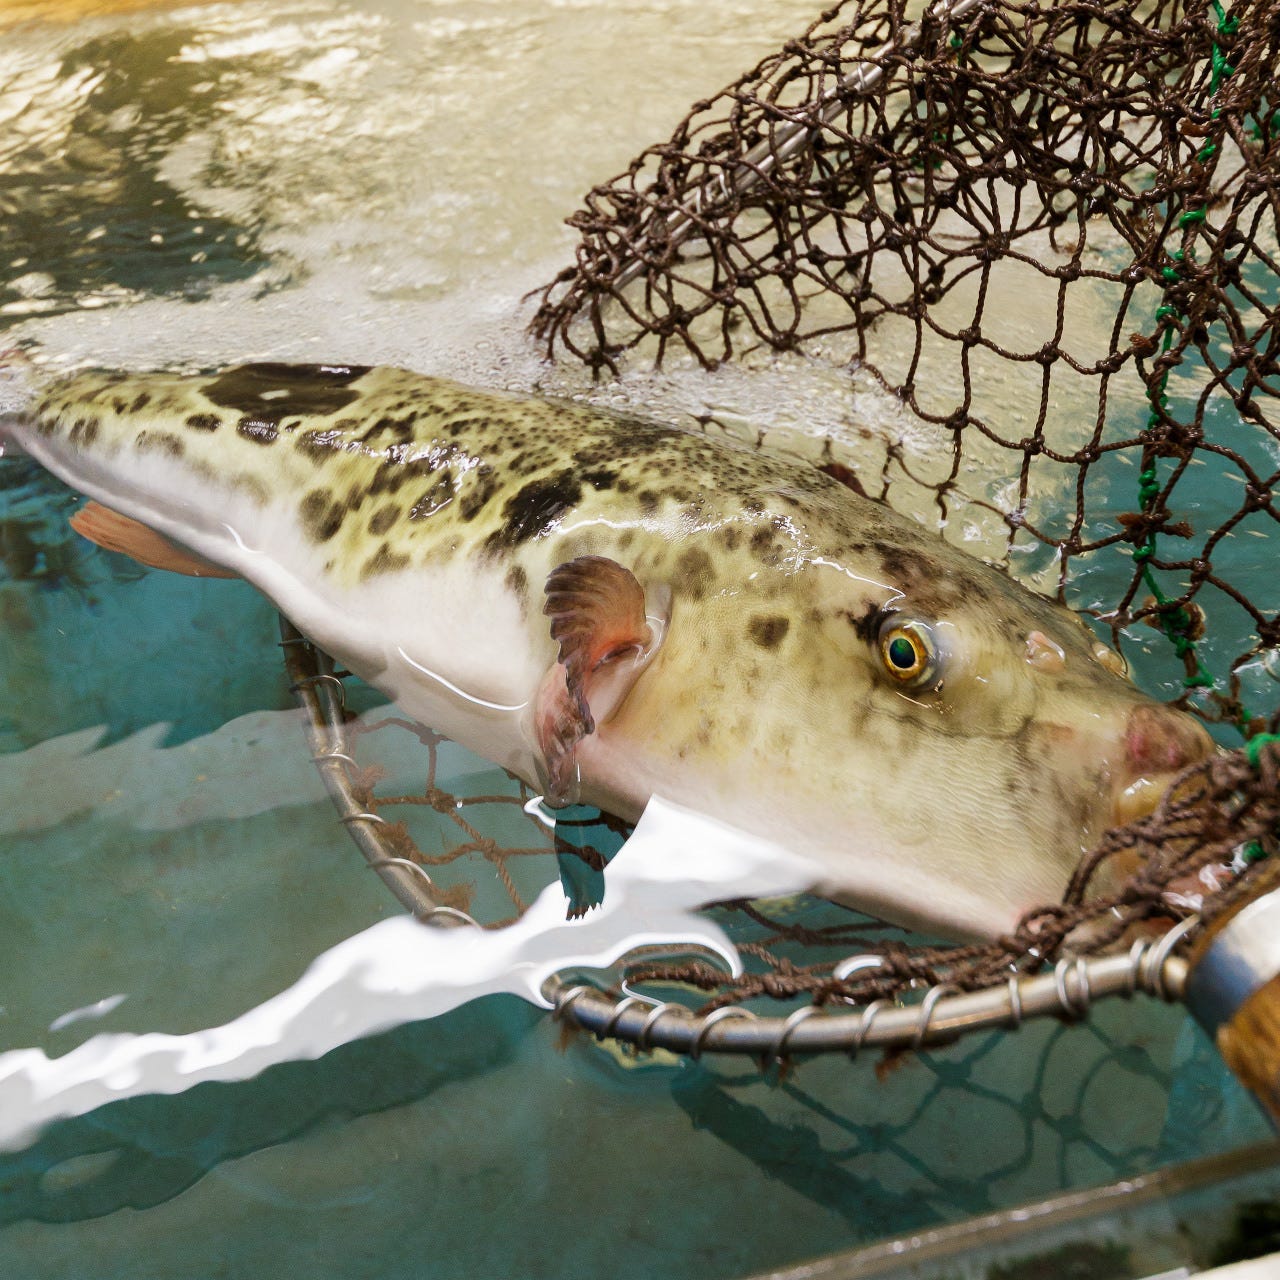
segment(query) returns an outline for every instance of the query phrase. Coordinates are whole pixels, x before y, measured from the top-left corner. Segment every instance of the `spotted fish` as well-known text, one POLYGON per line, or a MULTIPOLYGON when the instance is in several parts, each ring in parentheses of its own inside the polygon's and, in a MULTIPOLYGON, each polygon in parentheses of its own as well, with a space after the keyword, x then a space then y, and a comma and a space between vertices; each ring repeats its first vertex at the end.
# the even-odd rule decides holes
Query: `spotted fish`
POLYGON ((1150 807, 1171 774, 1212 750, 1198 723, 1141 695, 1076 617, 812 466, 685 430, 580 404, 487 393, 390 367, 254 364, 206 376, 85 372, 52 384, 4 429, 26 451, 93 501, 76 520, 88 537, 162 567, 245 576, 336 658, 422 721, 543 788, 551 804, 589 803, 633 821, 653 793, 780 841, 813 864, 813 888, 888 919, 964 938, 1006 932, 1028 908, 1059 897, 1081 855, 1112 822, 1150 807))

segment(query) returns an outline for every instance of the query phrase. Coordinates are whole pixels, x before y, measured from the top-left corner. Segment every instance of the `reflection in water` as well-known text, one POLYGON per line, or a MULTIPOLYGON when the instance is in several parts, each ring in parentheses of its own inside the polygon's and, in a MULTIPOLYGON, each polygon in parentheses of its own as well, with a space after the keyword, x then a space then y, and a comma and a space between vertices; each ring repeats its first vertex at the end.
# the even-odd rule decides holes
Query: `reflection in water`
MULTIPOLYGON (((181 1098, 137 1098, 53 1127, 25 1152, 0 1156, 0 1225, 23 1221, 70 1222, 161 1204, 221 1166, 321 1129, 328 1121, 400 1109, 402 1128, 416 1128, 415 1112, 434 1124, 486 1124, 484 1115, 452 1115, 459 1084, 470 1080, 491 1093, 523 1075, 535 1095, 571 1108, 577 1093, 551 1082, 571 1067, 580 1086, 593 1083, 601 1123, 590 1140, 611 1148, 607 1121, 629 1126, 621 1097, 632 1098, 660 1131, 669 1132, 673 1114, 685 1116, 684 1157, 701 1175, 721 1164, 736 1171, 727 1187, 704 1184, 698 1194, 704 1211, 755 1168, 779 1196, 841 1226, 824 1234, 861 1242, 1003 1207, 1009 1185, 1028 1185, 1046 1193, 1074 1185, 1083 1169, 1094 1182, 1124 1177, 1180 1156, 1188 1136, 1161 1130, 1162 1101, 1179 1082, 1153 1055, 1129 1044, 1124 1014, 1086 1027, 1031 1026, 1018 1034, 1025 1088, 1013 1093, 992 1084, 1009 1070, 1010 1041, 1002 1034, 902 1062, 881 1081, 868 1063, 803 1063, 777 1087, 769 1087, 748 1067, 693 1062, 620 1069, 584 1038, 545 1069, 528 1058, 551 1033, 535 1010, 515 1000, 490 999, 424 1023, 342 1047, 319 1062, 281 1064, 246 1084, 204 1086, 181 1098), (1109 1134, 1093 1133, 1098 1080, 1109 1072, 1123 1108, 1109 1134), (965 1113, 980 1115, 988 1129, 982 1143, 957 1142, 965 1113)), ((332 1167, 319 1177, 314 1169, 272 1193, 283 1203, 316 1208, 352 1194, 344 1170, 332 1167)), ((534 1107, 517 1122, 563 1158, 578 1147, 585 1118, 534 1107)), ((1234 1093, 1186 1120, 1219 1125, 1244 1096, 1234 1093)), ((408 1181, 442 1153, 428 1146, 387 1176, 408 1181)), ((257 1181, 249 1165, 225 1172, 247 1187, 257 1181)), ((1213 1052, 1199 1036, 1191 1055, 1213 1052)), ((634 1260, 617 1274, 642 1276, 634 1260)), ((404 1221, 411 1241, 423 1228, 404 1221)))
MULTIPOLYGON (((24 1220, 48 1222, 78 1221, 163 1203, 183 1191, 220 1164, 291 1139, 333 1119, 373 1113, 422 1101, 437 1091, 481 1075, 510 1060, 516 1044, 542 1015, 515 1000, 490 1000, 456 1011, 440 1024, 422 1024, 344 1046, 319 1064, 287 1062, 240 1086, 208 1084, 179 1099, 153 1096, 117 1103, 90 1116, 57 1124, 25 1152, 0 1155, 0 1226, 24 1220)), ((338 1193, 345 1183, 336 1170, 332 1189, 338 1193)))
POLYGON ((196 33, 189 28, 154 30, 147 37, 105 36, 55 52, 0 54, 0 264, 0 316, 48 315, 108 305, 147 295, 194 298, 206 296, 218 281, 247 278, 265 267, 253 231, 197 208, 156 170, 156 158, 219 109, 208 66, 192 64, 178 56, 196 33))
POLYGON ((574 918, 564 887, 550 884, 515 924, 499 929, 426 927, 408 914, 378 923, 318 956, 295 984, 228 1023, 181 1035, 112 1033, 96 1036, 56 1059, 36 1047, 0 1051, 0 1149, 28 1144, 46 1123, 80 1114, 119 1099, 149 1093, 181 1093, 203 1082, 245 1080, 282 1061, 317 1058, 348 1041, 412 1021, 435 1017, 483 996, 508 992, 550 1009, 542 985, 556 973, 576 969, 607 969, 632 949, 674 944, 705 949, 735 974, 742 972, 739 957, 720 927, 696 909, 726 896, 770 897, 802 890, 816 875, 809 863, 772 843, 653 797, 621 851, 610 861, 609 892, 593 910, 574 918))

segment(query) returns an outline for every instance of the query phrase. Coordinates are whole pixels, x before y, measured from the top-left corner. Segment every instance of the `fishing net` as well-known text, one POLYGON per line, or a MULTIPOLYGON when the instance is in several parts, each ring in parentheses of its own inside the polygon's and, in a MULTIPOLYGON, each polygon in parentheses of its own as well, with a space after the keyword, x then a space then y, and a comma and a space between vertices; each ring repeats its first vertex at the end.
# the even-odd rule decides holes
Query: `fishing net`
MULTIPOLYGON (((914 946, 836 910, 799 920, 747 903, 729 904, 749 971, 738 979, 701 960, 634 962, 605 1002, 581 984, 556 992, 561 1011, 600 1032, 696 1052, 738 1040, 777 1049, 922 1041, 946 1027, 956 992, 1003 992, 985 1013, 1016 1022, 1041 993, 1044 1010, 1078 1014, 1101 989, 1178 994, 1173 952, 1264 871, 1280 818, 1277 746, 1280 617, 1269 571, 1280 515, 1272 494, 1280 462, 1280 98, 1280 3, 1164 0, 1054 4, 956 0, 924 10, 903 0, 852 0, 829 8, 801 35, 688 115, 666 143, 649 148, 569 220, 579 235, 574 263, 543 290, 533 326, 552 356, 580 359, 598 376, 663 365, 775 365, 797 357, 839 371, 846 412, 841 428, 796 444, 815 464, 1092 616, 1149 687, 1211 722, 1238 749, 1189 770, 1153 816, 1110 833, 1082 865, 1063 900, 1029 915, 1011 937, 975 947, 914 946), (801 1002, 767 1033, 741 1033, 727 1024, 763 998, 801 1002), (1112 857, 1138 869, 1115 895, 1085 900, 1091 876, 1112 857), (851 1004, 858 1012, 842 1039, 829 1030, 851 1004), (836 1012, 816 1034, 808 1017, 817 1007, 836 1012), (1048 967, 1037 989, 1024 976, 1048 967)), ((513 853, 501 854, 455 810, 459 848, 481 853, 506 881, 513 853)), ((421 869, 429 862, 402 841, 392 856, 421 869)), ((582 841, 581 858, 598 868, 605 855, 582 841)), ((708 412, 705 430, 742 430, 708 412)), ((448 808, 429 783, 425 803, 448 808)))

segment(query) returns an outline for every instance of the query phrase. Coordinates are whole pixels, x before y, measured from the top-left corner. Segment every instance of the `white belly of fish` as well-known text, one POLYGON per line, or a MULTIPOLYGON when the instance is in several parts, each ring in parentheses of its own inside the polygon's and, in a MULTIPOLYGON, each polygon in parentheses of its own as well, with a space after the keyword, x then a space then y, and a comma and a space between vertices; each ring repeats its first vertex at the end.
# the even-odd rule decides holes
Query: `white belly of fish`
POLYGON ((548 639, 536 646, 518 599, 503 581, 504 565, 465 560, 380 574, 348 586, 326 570, 326 556, 298 528, 295 497, 258 502, 251 494, 199 478, 177 461, 152 454, 102 460, 90 453, 64 450, 21 423, 8 421, 3 430, 25 452, 77 490, 159 532, 209 560, 242 575, 267 595, 304 633, 339 662, 392 698, 409 716, 527 779, 535 776, 534 757, 521 728, 526 709, 554 652, 548 639))

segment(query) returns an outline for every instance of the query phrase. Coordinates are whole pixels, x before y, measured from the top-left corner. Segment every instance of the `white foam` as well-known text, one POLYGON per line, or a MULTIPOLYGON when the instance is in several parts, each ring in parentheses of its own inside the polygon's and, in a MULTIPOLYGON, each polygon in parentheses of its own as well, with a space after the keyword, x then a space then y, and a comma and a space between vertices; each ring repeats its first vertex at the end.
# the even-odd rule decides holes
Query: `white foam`
POLYGON ((813 868, 781 847, 657 798, 651 801, 633 834, 610 864, 604 902, 579 920, 566 920, 567 900, 559 884, 547 887, 518 923, 502 930, 427 927, 406 916, 380 922, 320 955, 294 985, 223 1026, 183 1035, 158 1033, 98 1035, 58 1059, 33 1046, 0 1054, 0 1149, 17 1149, 33 1140, 44 1126, 115 1101, 144 1094, 176 1094, 204 1081, 243 1081, 280 1062, 315 1059, 348 1041, 444 1013, 483 995, 508 993, 549 1008, 541 988, 550 976, 567 968, 606 968, 635 946, 706 946, 739 973, 738 953, 718 925, 693 913, 702 904, 732 895, 765 897, 795 892, 813 881, 813 868))

